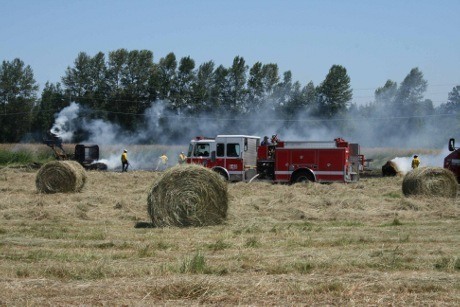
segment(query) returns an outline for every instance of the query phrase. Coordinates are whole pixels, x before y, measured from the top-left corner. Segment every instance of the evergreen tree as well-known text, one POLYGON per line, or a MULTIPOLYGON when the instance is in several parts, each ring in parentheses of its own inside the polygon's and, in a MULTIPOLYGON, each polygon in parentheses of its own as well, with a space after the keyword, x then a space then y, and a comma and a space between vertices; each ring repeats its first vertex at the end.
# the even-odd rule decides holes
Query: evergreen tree
POLYGON ((454 87, 451 92, 448 93, 448 101, 446 105, 446 111, 450 113, 460 113, 460 85, 458 85, 454 87))
POLYGON ((24 62, 17 57, 11 62, 3 61, 0 70, 0 116, 1 120, 0 131, 0 142, 18 142, 25 134, 30 132, 33 119, 32 111, 35 103, 38 89, 31 66, 25 66, 24 62))

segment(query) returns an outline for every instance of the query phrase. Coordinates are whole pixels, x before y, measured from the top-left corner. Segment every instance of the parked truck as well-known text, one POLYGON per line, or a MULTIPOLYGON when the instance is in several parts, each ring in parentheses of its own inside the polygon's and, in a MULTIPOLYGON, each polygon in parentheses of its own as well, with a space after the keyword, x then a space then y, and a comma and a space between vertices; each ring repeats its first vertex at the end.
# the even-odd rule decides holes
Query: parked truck
POLYGON ((448 148, 451 153, 449 155, 445 157, 444 162, 444 168, 448 169, 453 172, 457 179, 457 182, 460 183, 460 147, 455 147, 455 139, 451 137, 448 144, 448 148))
POLYGON ((253 179, 270 181, 276 183, 319 182, 355 182, 359 180, 359 174, 364 165, 364 156, 360 154, 359 144, 349 143, 341 138, 337 138, 332 141, 282 141, 275 137, 270 144, 262 145, 258 136, 244 135, 218 135, 214 138, 206 137, 197 137, 190 142, 187 158, 187 163, 200 164, 217 172, 230 181, 248 181, 253 179))

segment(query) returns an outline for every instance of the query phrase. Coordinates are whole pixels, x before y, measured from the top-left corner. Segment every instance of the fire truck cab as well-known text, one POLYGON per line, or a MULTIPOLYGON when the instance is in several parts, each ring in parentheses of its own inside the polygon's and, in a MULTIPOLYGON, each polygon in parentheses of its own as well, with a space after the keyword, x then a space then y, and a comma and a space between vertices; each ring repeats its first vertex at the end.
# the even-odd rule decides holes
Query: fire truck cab
POLYGON ((245 181, 250 179, 256 175, 257 153, 257 149, 260 144, 260 137, 247 135, 218 135, 214 138, 202 137, 197 137, 190 142, 189 149, 187 155, 187 163, 200 164, 217 172, 230 181, 245 181))
POLYGON ((453 172, 457 179, 457 182, 460 183, 460 149, 459 147, 455 147, 455 138, 450 138, 448 148, 451 153, 445 157, 444 162, 444 168, 448 169, 453 172))

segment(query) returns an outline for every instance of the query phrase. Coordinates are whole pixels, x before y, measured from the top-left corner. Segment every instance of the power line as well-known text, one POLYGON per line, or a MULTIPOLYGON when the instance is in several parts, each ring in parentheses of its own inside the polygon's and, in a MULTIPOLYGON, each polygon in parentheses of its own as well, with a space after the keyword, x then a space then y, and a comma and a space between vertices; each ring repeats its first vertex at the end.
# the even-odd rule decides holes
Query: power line
MULTIPOLYGON (((356 117, 352 118, 340 118, 322 119, 318 118, 302 119, 255 119, 252 117, 229 118, 217 117, 184 116, 182 115, 151 115, 143 113, 125 112, 117 111, 113 111, 101 110, 98 109, 94 110, 86 110, 86 112, 94 113, 98 112, 110 114, 128 115, 135 116, 140 116, 160 118, 174 118, 180 120, 197 120, 228 121, 248 121, 248 120, 260 122, 326 122, 347 121, 351 120, 356 121, 357 119, 356 117)), ((413 119, 417 118, 422 119, 445 117, 453 117, 460 116, 460 114, 447 114, 442 114, 421 115, 401 116, 375 117, 364 118, 366 120, 390 120, 413 119)), ((15 113, 8 113, 0 114, 0 116, 19 115, 29 114, 34 112, 17 112, 15 113)))

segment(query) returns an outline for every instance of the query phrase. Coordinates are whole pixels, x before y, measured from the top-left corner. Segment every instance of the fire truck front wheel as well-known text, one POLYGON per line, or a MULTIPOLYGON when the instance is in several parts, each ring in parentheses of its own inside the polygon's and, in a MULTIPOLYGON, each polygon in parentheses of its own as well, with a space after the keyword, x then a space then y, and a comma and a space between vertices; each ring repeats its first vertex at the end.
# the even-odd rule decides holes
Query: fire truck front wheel
POLYGON ((221 169, 215 169, 213 170, 224 178, 224 180, 229 180, 229 179, 225 171, 221 169))
POLYGON ((295 174, 294 174, 292 178, 291 183, 307 183, 314 180, 311 179, 311 178, 310 174, 307 172, 299 172, 295 174))

